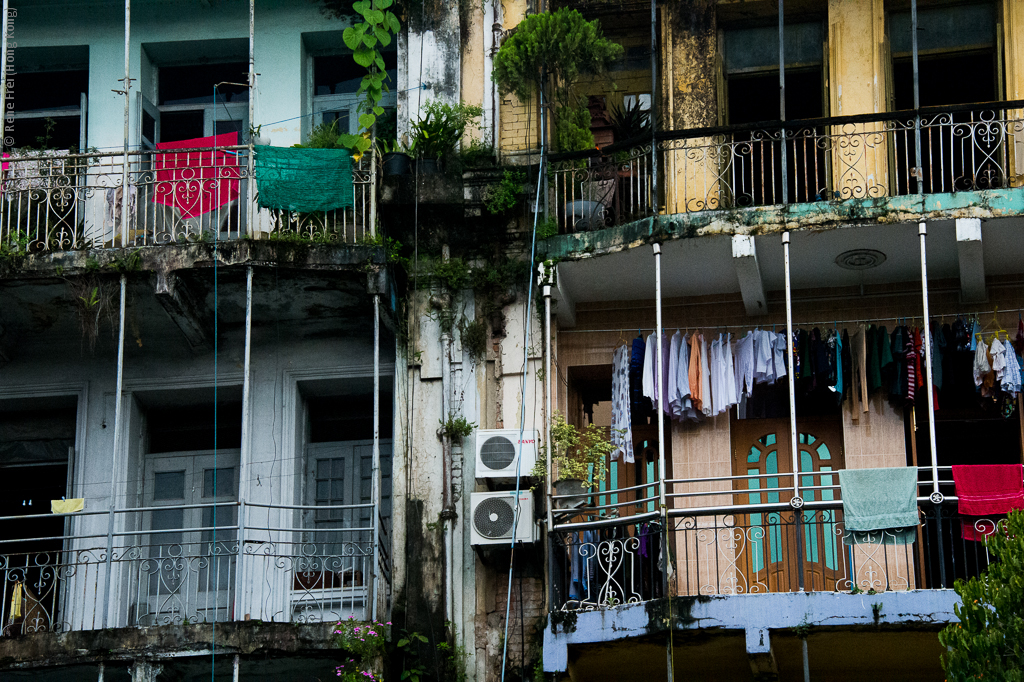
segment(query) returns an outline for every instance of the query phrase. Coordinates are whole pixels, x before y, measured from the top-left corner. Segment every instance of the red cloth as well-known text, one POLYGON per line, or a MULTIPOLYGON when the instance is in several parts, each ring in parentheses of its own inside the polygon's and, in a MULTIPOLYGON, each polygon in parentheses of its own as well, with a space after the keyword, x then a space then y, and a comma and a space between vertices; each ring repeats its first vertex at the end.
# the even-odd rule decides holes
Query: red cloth
MULTIPOLYGON (((952 472, 958 498, 958 509, 961 515, 975 517, 1007 514, 1012 509, 1024 508, 1024 470, 1018 463, 1009 465, 952 465, 952 472)), ((964 539, 973 540, 980 540, 994 532, 997 519, 975 519, 962 520, 962 531, 964 539)))
POLYGON ((238 156, 235 152, 213 151, 213 147, 221 148, 238 144, 238 132, 232 132, 215 136, 174 142, 159 143, 155 146, 159 150, 204 148, 210 151, 155 154, 154 161, 156 180, 153 202, 170 206, 178 209, 182 218, 193 218, 213 210, 238 198, 240 194, 238 156))

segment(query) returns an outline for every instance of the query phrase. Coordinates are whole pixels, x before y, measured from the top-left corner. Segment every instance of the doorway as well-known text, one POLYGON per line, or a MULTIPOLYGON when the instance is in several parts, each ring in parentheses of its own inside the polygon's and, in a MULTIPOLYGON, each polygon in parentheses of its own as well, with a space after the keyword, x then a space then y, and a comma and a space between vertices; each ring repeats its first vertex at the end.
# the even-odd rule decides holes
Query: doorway
MULTIPOLYGON (((736 564, 744 573, 751 591, 777 592, 833 589, 843 570, 843 548, 838 532, 842 519, 842 510, 804 510, 799 512, 785 509, 736 515, 735 526, 743 530, 747 543, 742 557, 738 557, 736 564)), ((734 481, 734 500, 736 505, 785 504, 792 499, 792 448, 789 421, 780 419, 733 419, 731 432, 734 476, 744 476, 734 481)), ((804 419, 798 422, 798 444, 801 497, 806 501, 830 501, 838 498, 833 489, 812 487, 838 485, 838 471, 844 467, 842 425, 838 418, 804 419)))

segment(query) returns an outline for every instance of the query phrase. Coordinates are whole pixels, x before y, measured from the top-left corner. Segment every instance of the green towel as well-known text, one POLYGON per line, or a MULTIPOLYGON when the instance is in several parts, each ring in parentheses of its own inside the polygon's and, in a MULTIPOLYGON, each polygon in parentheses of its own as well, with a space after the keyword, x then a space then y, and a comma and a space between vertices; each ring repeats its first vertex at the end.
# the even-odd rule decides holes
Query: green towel
POLYGON ((846 469, 839 471, 844 513, 845 541, 849 544, 879 543, 888 544, 909 544, 916 536, 916 528, 919 522, 917 504, 917 467, 893 467, 868 469, 846 469))
POLYGON ((342 149, 285 148, 259 145, 255 147, 254 171, 260 207, 306 213, 353 207, 354 203, 353 179, 351 151, 342 149))

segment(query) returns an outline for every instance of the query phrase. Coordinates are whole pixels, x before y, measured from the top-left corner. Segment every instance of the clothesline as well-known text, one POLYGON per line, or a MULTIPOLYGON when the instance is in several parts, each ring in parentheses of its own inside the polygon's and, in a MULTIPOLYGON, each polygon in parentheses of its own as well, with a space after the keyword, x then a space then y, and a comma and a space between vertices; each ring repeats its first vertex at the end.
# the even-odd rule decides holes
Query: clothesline
MULTIPOLYGON (((824 321, 815 321, 807 322, 794 320, 793 327, 801 327, 869 323, 895 321, 912 321, 921 319, 921 315, 907 316, 900 316, 891 315, 882 317, 855 319, 836 319, 824 321)), ((663 325, 663 330, 678 329, 688 329, 727 330, 731 329, 750 330, 767 327, 769 323, 761 321, 746 324, 728 325, 709 323, 683 326, 677 325, 663 325)), ((972 317, 1024 312, 1024 307, 1014 309, 978 311, 938 314, 933 314, 931 318, 936 319, 959 316, 972 317)), ((607 333, 630 332, 634 330, 641 332, 645 331, 654 332, 656 328, 648 326, 646 327, 632 327, 597 329, 569 329, 559 330, 559 333, 607 333)), ((785 327, 785 322, 771 323, 772 327, 785 327)))

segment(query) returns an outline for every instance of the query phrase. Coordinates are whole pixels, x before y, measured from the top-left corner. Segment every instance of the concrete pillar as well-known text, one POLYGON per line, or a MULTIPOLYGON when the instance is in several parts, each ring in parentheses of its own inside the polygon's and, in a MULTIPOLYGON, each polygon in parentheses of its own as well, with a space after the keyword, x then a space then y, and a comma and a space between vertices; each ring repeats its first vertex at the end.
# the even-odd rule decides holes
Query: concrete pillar
MULTIPOLYGON (((1002 33, 1004 44, 1004 62, 1006 90, 1004 99, 1011 100, 1024 99, 1024 2, 1003 2, 1002 33)), ((1017 187, 1024 186, 1024 110, 1007 111, 1010 120, 1016 121, 1010 126, 1011 143, 1009 149, 1011 158, 1008 173, 1010 185, 1017 187)))
MULTIPOLYGON (((828 23, 829 72, 828 77, 830 116, 842 116, 883 112, 887 110, 887 63, 889 57, 885 39, 885 18, 883 0, 867 0, 853 3, 840 0, 829 0, 828 23)), ((832 188, 836 199, 883 196, 889 194, 888 161, 883 123, 862 123, 834 127, 832 150, 833 173, 832 188)))
MULTIPOLYGON (((695 0, 688 3, 678 3, 665 8, 667 22, 670 27, 663 46, 667 96, 661 108, 663 128, 671 130, 717 126, 721 121, 719 81, 720 61, 717 33, 716 4, 715 0, 695 0)), ((722 186, 718 181, 720 162, 718 150, 711 138, 692 138, 671 143, 664 157, 665 173, 670 180, 667 184, 665 200, 667 211, 673 213, 721 208, 731 205, 730 199, 722 194, 722 186)))
POLYGON ((162 665, 145 660, 137 660, 133 662, 130 672, 132 678, 132 682, 156 682, 163 669, 162 665))

